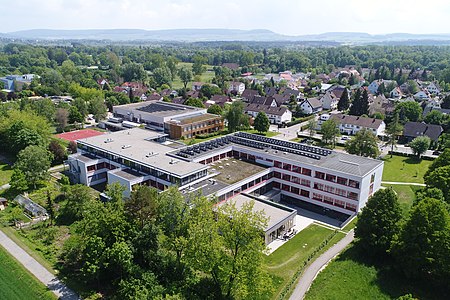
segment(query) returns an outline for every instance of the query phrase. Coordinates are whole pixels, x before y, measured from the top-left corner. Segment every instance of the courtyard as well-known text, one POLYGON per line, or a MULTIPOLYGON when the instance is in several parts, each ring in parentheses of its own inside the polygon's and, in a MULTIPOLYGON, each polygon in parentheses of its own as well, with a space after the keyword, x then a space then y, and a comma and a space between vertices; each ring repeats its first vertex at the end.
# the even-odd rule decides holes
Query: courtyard
POLYGON ((262 171, 266 170, 268 168, 263 166, 251 163, 237 159, 233 158, 225 158, 210 164, 211 168, 210 171, 220 173, 213 178, 216 179, 224 183, 229 184, 233 184, 262 171))

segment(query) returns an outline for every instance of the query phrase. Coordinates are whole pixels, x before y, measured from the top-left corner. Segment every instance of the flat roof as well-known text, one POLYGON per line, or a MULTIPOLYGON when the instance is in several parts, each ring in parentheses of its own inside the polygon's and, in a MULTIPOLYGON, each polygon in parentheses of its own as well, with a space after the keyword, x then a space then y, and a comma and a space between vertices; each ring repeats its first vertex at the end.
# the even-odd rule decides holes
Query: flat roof
POLYGON ((286 209, 279 208, 282 206, 280 205, 276 206, 242 194, 239 194, 228 200, 222 203, 221 205, 225 205, 228 203, 234 203, 239 210, 244 204, 254 201, 252 212, 258 212, 263 211, 268 220, 265 230, 266 231, 291 216, 296 209, 289 209, 287 206, 286 209))
POLYGON ((129 181, 133 180, 138 179, 144 176, 137 172, 130 169, 123 169, 125 170, 111 171, 109 172, 111 173, 118 176, 123 178, 129 181))
POLYGON ((281 160, 284 158, 291 161, 296 161, 302 164, 327 169, 334 171, 356 176, 364 176, 379 166, 383 164, 383 161, 366 157, 359 156, 301 144, 293 142, 279 140, 271 138, 263 137, 254 134, 242 133, 239 132, 222 137, 186 147, 184 153, 182 151, 174 151, 173 155, 185 155, 184 159, 187 159, 199 161, 217 151, 227 148, 240 151, 240 149, 250 151, 254 153, 260 153, 264 156, 270 156, 274 160, 281 160), (210 145, 210 148, 205 146, 202 148, 203 145, 210 145), (198 152, 193 151, 196 147, 198 152), (190 155, 188 150, 192 150, 190 155))
POLYGON ((168 122, 182 125, 198 122, 205 121, 207 120, 220 118, 220 116, 212 114, 206 113, 207 114, 200 113, 196 115, 193 115, 174 118, 168 122))
POLYGON ((115 106, 113 109, 138 110, 141 114, 146 115, 150 115, 162 117, 166 117, 175 116, 180 114, 184 114, 190 112, 204 111, 206 109, 202 108, 193 107, 185 105, 166 102, 155 100, 157 101, 149 101, 127 104, 115 106))
POLYGON ((186 161, 165 155, 175 149, 153 140, 166 135, 156 132, 139 128, 133 128, 127 130, 119 131, 100 136, 82 139, 77 140, 78 143, 105 151, 129 160, 133 160, 143 165, 147 165, 181 177, 208 168, 208 166, 199 163, 186 161))

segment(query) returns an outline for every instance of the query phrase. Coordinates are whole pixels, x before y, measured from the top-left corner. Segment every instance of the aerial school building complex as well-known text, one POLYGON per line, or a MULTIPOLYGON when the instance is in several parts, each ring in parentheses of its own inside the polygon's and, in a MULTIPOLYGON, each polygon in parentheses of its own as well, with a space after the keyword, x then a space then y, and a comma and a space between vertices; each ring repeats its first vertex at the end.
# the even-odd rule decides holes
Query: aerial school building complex
MULTIPOLYGON (((126 188, 125 196, 129 196, 135 186, 144 184, 163 190, 172 185, 178 186, 181 192, 187 195, 193 192, 199 192, 206 196, 216 196, 220 202, 231 199, 244 201, 242 197, 283 200, 303 208, 301 204, 336 212, 350 216, 358 212, 366 203, 370 195, 380 188, 383 168, 382 161, 276 139, 268 138, 253 134, 239 132, 191 146, 185 146, 167 139, 167 134, 136 128, 100 136, 78 140, 78 153, 70 156, 68 161, 73 179, 77 182, 90 185, 119 182, 126 188)), ((273 211, 278 216, 285 216, 276 224, 272 221, 271 232, 267 232, 266 243, 278 236, 280 232, 291 228, 294 214, 290 213, 285 214, 273 211)), ((270 205, 270 201, 262 201, 264 205, 270 205)))

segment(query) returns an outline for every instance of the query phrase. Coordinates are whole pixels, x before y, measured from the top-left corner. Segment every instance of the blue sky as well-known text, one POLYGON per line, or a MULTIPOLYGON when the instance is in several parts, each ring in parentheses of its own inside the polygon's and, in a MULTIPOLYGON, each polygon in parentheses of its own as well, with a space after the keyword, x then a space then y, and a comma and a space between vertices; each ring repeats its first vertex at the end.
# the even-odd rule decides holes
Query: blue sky
POLYGON ((379 0, 375 1, 353 0, 322 0, 318 1, 292 0, 177 0, 18 0, 0 0, 0 32, 9 32, 18 30, 39 28, 54 29, 127 28, 149 29, 204 28, 263 29, 268 29, 282 34, 295 35, 342 31, 349 32, 365 32, 375 34, 402 32, 411 33, 450 33, 450 0, 429 0, 425 1, 409 0, 379 0))

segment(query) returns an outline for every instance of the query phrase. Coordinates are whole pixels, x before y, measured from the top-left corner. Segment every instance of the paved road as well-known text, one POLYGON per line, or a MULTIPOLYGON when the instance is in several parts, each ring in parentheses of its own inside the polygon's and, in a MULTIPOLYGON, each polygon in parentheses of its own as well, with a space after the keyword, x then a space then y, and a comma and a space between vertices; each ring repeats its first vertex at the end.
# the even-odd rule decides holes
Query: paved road
POLYGON ((406 182, 395 182, 383 181, 380 183, 384 184, 399 185, 406 185, 421 186, 425 187, 427 185, 425 184, 420 183, 406 182))
POLYGON ((46 269, 13 241, 6 235, 0 230, 0 244, 27 269, 40 281, 46 285, 59 299, 66 300, 73 300, 80 299, 77 295, 46 269))
POLYGON ((333 246, 320 256, 305 270, 303 274, 300 278, 294 291, 289 300, 298 300, 303 299, 306 293, 317 275, 324 266, 328 263, 354 240, 354 232, 352 229, 343 239, 333 246))

